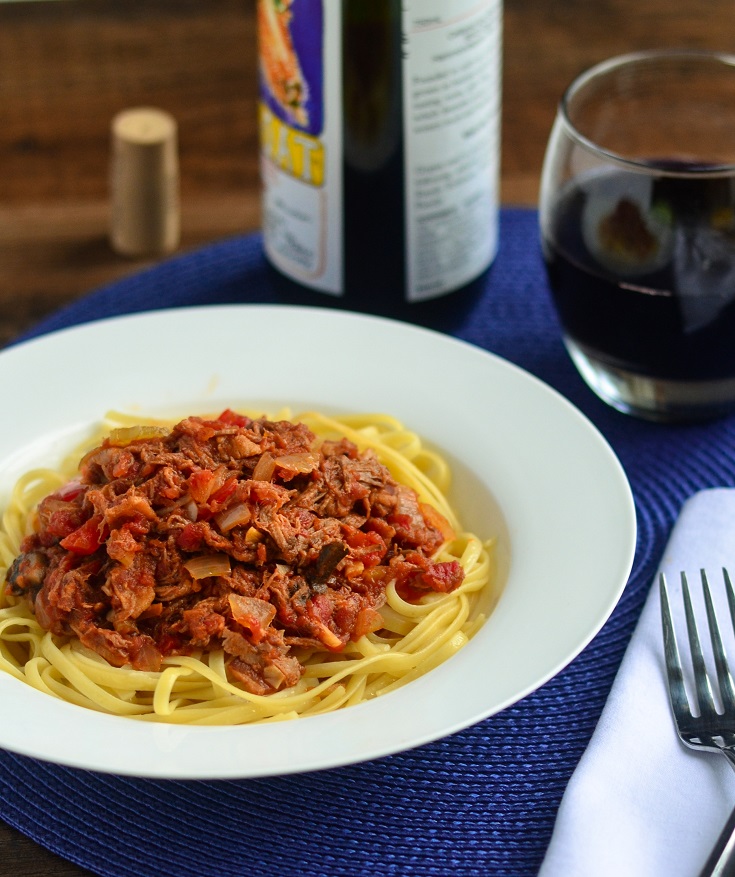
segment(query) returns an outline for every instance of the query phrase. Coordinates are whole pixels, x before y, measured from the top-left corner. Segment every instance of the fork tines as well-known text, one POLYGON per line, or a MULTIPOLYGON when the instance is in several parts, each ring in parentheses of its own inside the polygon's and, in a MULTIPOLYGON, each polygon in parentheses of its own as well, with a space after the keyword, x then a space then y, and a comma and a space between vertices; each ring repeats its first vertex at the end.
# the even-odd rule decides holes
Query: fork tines
MULTIPOLYGON (((687 631, 691 655, 694 684, 698 705, 698 715, 704 720, 713 719, 722 715, 717 709, 701 645, 686 574, 681 572, 681 582, 687 631)), ((679 722, 693 715, 686 693, 681 663, 672 620, 664 574, 659 578, 665 657, 671 701, 676 718, 679 722)), ((735 714, 735 686, 727 661, 706 572, 702 569, 700 574, 720 696, 725 714, 735 714)), ((722 568, 731 619, 735 631, 735 594, 728 571, 722 568)))

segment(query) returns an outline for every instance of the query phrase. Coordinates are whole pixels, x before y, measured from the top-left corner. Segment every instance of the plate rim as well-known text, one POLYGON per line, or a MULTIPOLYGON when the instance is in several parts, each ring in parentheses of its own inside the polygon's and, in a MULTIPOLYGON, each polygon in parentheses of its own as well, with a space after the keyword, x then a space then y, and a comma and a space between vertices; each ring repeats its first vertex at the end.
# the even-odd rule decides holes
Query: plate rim
MULTIPOLYGON (((580 653, 603 627, 621 596, 633 565, 637 532, 635 505, 628 479, 617 456, 597 427, 560 392, 526 369, 486 349, 432 329, 387 318, 332 309, 285 305, 232 304, 165 308, 92 320, 23 340, 0 351, 0 377, 10 359, 34 358, 50 348, 97 334, 144 328, 148 331, 156 323, 179 319, 191 322, 282 319, 338 324, 358 332, 384 331, 413 340, 419 345, 444 345, 445 350, 459 351, 475 362, 491 363, 489 370, 511 376, 510 381, 533 388, 533 394, 544 399, 559 414, 590 440, 601 460, 606 458, 610 480, 617 484, 619 509, 624 530, 620 538, 620 560, 616 587, 611 588, 604 607, 567 654, 530 679, 525 687, 500 697, 489 709, 445 722, 440 730, 435 723, 423 733, 396 734, 392 741, 379 743, 364 741, 364 748, 353 747, 297 762, 286 762, 276 770, 267 765, 205 767, 189 764, 173 772, 168 761, 128 764, 82 755, 76 758, 66 752, 51 751, 40 741, 25 743, 16 739, 10 741, 0 725, 0 746, 22 754, 70 766, 139 777, 187 779, 219 779, 282 775, 347 765, 419 746, 457 732, 508 708, 548 682, 580 653)), ((181 728, 174 726, 132 722, 133 726, 154 731, 146 736, 159 739, 157 745, 176 748, 182 740, 205 731, 232 744, 232 737, 246 728, 181 728)), ((356 724, 373 705, 363 704, 330 714, 296 721, 323 724, 325 733, 340 733, 351 715, 356 724)), ((395 694, 399 696, 410 688, 418 699, 448 674, 454 658, 395 694)), ((94 713, 95 721, 89 724, 103 728, 115 739, 121 736, 141 737, 140 732, 122 734, 109 723, 131 725, 128 719, 94 713)), ((0 699, 7 696, 8 680, 43 699, 49 698, 15 679, 0 677, 0 699)), ((88 714, 82 708, 52 700, 54 706, 88 714)), ((256 727, 278 730, 294 723, 256 727)), ((97 410, 100 417, 111 404, 102 404, 97 410)), ((475 639, 460 654, 472 653, 475 639)), ((391 694, 373 703, 387 702, 391 694)), ((398 411, 388 412, 404 420, 398 411)))

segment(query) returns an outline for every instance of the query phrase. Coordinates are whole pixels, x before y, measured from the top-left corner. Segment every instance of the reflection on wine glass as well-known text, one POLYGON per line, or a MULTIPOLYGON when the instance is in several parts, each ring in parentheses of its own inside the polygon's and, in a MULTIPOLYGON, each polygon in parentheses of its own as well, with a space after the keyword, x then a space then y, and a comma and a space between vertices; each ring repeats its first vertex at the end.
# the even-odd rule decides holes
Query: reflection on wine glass
POLYGON ((735 92, 735 57, 705 52, 642 52, 606 61, 578 77, 563 96, 550 138, 543 169, 540 202, 541 240, 550 286, 570 355, 583 378, 602 399, 622 411, 655 420, 676 421, 703 419, 735 410, 735 92))

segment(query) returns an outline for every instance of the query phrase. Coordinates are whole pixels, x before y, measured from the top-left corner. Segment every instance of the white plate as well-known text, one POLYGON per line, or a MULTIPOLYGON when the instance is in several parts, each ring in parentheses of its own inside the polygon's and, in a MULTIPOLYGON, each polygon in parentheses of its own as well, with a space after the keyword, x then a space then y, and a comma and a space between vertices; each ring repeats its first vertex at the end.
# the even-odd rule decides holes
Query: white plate
POLYGON ((206 412, 225 405, 271 408, 275 404, 332 411, 383 411, 395 415, 448 455, 454 468, 453 502, 465 524, 483 537, 499 535, 502 594, 493 613, 476 637, 455 657, 405 688, 370 702, 327 715, 261 726, 203 728, 156 725, 101 714, 56 700, 0 672, 0 747, 62 764, 127 775, 176 778, 227 778, 265 776, 338 766, 386 755, 451 734, 511 705, 547 681, 581 651, 608 618, 628 578, 635 545, 635 513, 629 485, 618 460, 595 428, 563 397, 523 370, 479 349, 437 333, 396 322, 328 310, 262 306, 232 306, 163 311, 94 323, 48 335, 0 353, 0 502, 19 473, 38 463, 50 463, 109 408, 155 412, 206 412))

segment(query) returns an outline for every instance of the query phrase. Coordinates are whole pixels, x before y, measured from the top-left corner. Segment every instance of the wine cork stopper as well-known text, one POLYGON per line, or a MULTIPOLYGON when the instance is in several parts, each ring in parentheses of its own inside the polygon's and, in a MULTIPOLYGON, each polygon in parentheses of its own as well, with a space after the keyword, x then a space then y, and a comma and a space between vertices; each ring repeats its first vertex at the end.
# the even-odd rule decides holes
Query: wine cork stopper
POLYGON ((177 133, 176 120, 169 114, 156 108, 138 107, 119 112, 112 121, 111 214, 111 242, 113 249, 126 256, 143 256, 169 253, 178 247, 180 234, 179 183, 177 133))

